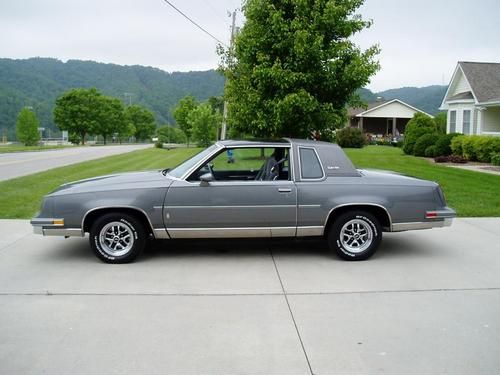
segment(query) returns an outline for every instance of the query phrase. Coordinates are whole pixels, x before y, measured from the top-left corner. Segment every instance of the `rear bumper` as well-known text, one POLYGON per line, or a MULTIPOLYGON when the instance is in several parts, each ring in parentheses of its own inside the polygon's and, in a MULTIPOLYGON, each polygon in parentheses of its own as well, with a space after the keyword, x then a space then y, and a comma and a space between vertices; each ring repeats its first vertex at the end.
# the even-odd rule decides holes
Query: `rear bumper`
POLYGON ((456 216, 456 212, 452 209, 446 206, 443 210, 427 211, 426 213, 426 217, 425 221, 413 222, 397 223, 393 223, 391 230, 392 232, 396 232, 412 230, 417 230, 437 228, 447 227, 452 226, 453 220, 456 216))
POLYGON ((33 227, 33 233, 45 236, 62 236, 67 237, 74 236, 83 237, 84 233, 81 228, 68 228, 64 227, 64 219, 46 218, 33 218, 30 223, 33 227))

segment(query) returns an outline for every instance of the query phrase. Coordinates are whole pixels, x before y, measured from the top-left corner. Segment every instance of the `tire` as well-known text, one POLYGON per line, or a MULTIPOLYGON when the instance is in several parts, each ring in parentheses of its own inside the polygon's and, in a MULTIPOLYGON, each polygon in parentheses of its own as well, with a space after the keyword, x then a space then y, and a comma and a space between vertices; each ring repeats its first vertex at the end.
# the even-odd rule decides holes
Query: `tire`
POLYGON ((132 262, 143 250, 146 244, 147 236, 143 225, 139 220, 132 216, 119 212, 104 214, 104 215, 96 219, 90 230, 90 234, 89 238, 91 247, 97 257, 104 262, 117 264, 132 262))
POLYGON ((382 229, 380 223, 374 215, 364 211, 352 211, 341 214, 332 224, 328 233, 328 243, 330 248, 342 259, 352 261, 366 260, 375 253, 382 239, 382 229))

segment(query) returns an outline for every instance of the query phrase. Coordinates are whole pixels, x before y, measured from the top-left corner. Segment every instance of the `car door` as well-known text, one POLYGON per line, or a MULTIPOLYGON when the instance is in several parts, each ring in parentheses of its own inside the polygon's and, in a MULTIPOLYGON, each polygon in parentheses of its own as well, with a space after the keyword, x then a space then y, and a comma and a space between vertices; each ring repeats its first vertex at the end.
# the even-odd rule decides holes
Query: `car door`
MULTIPOLYGON (((188 178, 184 180, 176 180, 169 188, 164 205, 164 221, 169 235, 173 238, 275 237, 286 236, 295 236, 296 229, 297 191, 295 185, 291 179, 291 169, 287 167, 288 179, 262 180, 249 179, 257 175, 257 171, 248 169, 245 177, 245 171, 237 164, 243 148, 236 150, 236 156, 232 163, 227 162, 228 166, 238 172, 232 175, 226 171, 220 171, 218 176, 230 176, 230 180, 220 181, 216 180, 205 183, 188 178), (242 176, 240 180, 234 179, 236 175, 242 176)), ((219 159, 214 160, 215 167, 220 168, 223 163, 219 160, 226 151, 222 150, 219 155, 219 159)), ((259 164, 265 162, 264 158, 259 164)))

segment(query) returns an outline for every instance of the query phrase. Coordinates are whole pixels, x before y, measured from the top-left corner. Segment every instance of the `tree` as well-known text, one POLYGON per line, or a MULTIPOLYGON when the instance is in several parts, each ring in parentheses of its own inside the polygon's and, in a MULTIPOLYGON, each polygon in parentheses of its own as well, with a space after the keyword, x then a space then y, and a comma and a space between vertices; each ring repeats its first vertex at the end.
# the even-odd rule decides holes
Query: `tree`
POLYGON ((102 103, 102 94, 94 88, 88 89, 83 89, 73 89, 65 93, 56 100, 56 104, 54 110, 54 119, 59 129, 68 131, 79 135, 82 144, 84 144, 86 135, 99 127, 100 115, 102 103))
POLYGON ((210 145, 216 137, 217 124, 219 120, 219 116, 213 112, 211 107, 207 102, 199 105, 188 114, 187 121, 189 126, 192 131, 193 138, 196 140, 199 146, 206 147, 210 145))
POLYGON ((191 126, 188 120, 188 117, 191 111, 193 111, 198 105, 196 99, 192 96, 186 96, 180 100, 176 106, 173 111, 173 115, 179 127, 184 133, 186 135, 188 147, 191 136, 192 132, 191 126))
POLYGON ((359 103, 359 97, 356 91, 368 83, 370 77, 380 68, 376 58, 380 48, 373 46, 362 52, 349 38, 356 33, 370 26, 371 22, 362 20, 355 12, 364 0, 286 0, 282 1, 262 0, 247 0, 244 6, 246 22, 235 40, 234 50, 218 50, 222 55, 221 67, 228 80, 225 96, 228 101, 228 124, 241 132, 263 137, 277 137, 282 136, 309 137, 312 132, 339 127, 345 123, 346 105, 359 103))
POLYGON ((39 141, 40 137, 38 129, 39 127, 39 122, 34 112, 25 106, 19 113, 17 118, 16 127, 16 133, 18 140, 25 144, 26 146, 35 145, 39 141))
POLYGON ((102 135, 105 145, 108 137, 116 133, 120 133, 121 129, 125 128, 129 125, 125 120, 124 107, 121 101, 116 98, 105 96, 101 96, 99 102, 99 111, 98 113, 99 117, 92 129, 92 133, 102 135))
POLYGON ((156 133, 158 137, 160 142, 165 143, 176 143, 180 144, 186 142, 186 138, 184 133, 178 128, 167 124, 163 126, 158 128, 156 133))
POLYGON ((446 134, 447 126, 447 113, 445 112, 441 112, 434 116, 434 121, 436 125, 437 131, 442 134, 446 134))
POLYGON ((125 140, 135 135, 136 131, 135 126, 127 121, 125 121, 123 126, 120 127, 117 132, 118 139, 120 144, 125 140))
POLYGON ((135 135, 136 139, 141 140, 146 140, 150 138, 155 132, 156 126, 156 122, 153 113, 147 109, 141 106, 137 105, 127 106, 125 112, 126 118, 128 123, 133 125, 135 129, 135 135))

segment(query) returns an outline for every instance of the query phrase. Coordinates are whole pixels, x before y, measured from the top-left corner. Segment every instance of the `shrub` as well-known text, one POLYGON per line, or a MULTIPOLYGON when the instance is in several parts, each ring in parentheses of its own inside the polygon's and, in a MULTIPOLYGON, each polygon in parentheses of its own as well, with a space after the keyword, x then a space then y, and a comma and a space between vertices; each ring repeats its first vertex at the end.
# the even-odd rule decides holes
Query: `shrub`
POLYGON ((449 133, 451 134, 446 134, 440 135, 437 139, 435 144, 436 148, 436 155, 434 156, 444 156, 451 155, 452 152, 451 147, 451 143, 452 139, 460 135, 460 133, 449 133))
POLYGON ((491 161, 491 157, 492 153, 500 152, 500 138, 493 137, 489 136, 478 136, 473 139, 474 150, 475 156, 478 161, 488 163, 491 161))
POLYGON ((452 139, 450 147, 453 155, 460 156, 464 155, 463 154, 463 152, 462 143, 466 136, 462 135, 458 135, 460 136, 457 136, 452 139))
MULTIPOLYGON (((436 126, 432 118, 424 114, 420 113, 416 113, 412 119, 408 123, 405 131, 404 138, 403 151, 407 154, 415 154, 414 147, 418 139, 422 136, 426 134, 432 134, 436 132, 436 126)), ((422 151, 421 155, 424 155, 425 147, 422 151)))
POLYGON ((336 137, 337 143, 340 147, 347 148, 362 148, 367 142, 366 136, 363 133, 361 129, 350 127, 345 128, 341 129, 336 132, 336 137))
POLYGON ((462 141, 462 156, 468 160, 476 160, 476 148, 475 144, 477 136, 465 136, 463 140, 462 141))
POLYGON ((500 152, 496 152, 492 153, 490 159, 491 157, 491 163, 496 166, 500 166, 500 152))
POLYGON ((163 142, 161 141, 157 141, 158 142, 155 142, 154 146, 157 148, 161 148, 159 149, 163 148, 163 142))
POLYGON ((434 134, 428 134, 428 133, 419 137, 415 143, 413 150, 413 154, 416 156, 425 156, 425 152, 426 150, 429 146, 433 146, 435 143, 437 138, 437 134, 433 133, 434 134))
POLYGON ((438 155, 437 152, 437 146, 435 145, 430 145, 432 146, 428 146, 425 150, 425 156, 428 157, 434 157, 438 155))

